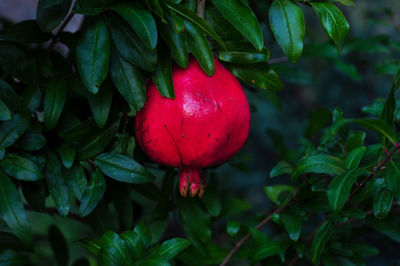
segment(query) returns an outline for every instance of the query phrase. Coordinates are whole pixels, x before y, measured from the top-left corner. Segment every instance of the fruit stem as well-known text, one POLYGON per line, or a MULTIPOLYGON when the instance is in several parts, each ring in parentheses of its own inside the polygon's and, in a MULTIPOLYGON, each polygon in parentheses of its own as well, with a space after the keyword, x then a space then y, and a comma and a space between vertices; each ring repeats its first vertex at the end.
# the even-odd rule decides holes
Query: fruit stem
POLYGON ((184 197, 185 197, 189 194, 190 197, 194 197, 197 195, 201 198, 204 192, 206 186, 205 181, 205 176, 203 170, 200 168, 182 168, 179 177, 179 186, 180 194, 184 197))

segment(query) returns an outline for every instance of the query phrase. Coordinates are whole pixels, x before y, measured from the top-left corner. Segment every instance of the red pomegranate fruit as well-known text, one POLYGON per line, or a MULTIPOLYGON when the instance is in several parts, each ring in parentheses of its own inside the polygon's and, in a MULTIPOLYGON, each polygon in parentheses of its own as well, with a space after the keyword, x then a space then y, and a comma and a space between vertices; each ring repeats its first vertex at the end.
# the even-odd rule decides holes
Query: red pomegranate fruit
POLYGON ((182 196, 189 195, 193 197, 197 195, 202 196, 205 188, 205 182, 202 169, 208 167, 223 163, 239 151, 248 137, 250 125, 250 113, 249 106, 241 85, 236 78, 215 59, 215 72, 211 77, 205 74, 196 60, 191 58, 188 67, 184 69, 174 66, 172 74, 175 96, 174 100, 161 96, 153 82, 147 83, 147 92, 145 105, 136 115, 136 134, 137 142, 150 159, 161 164, 180 168, 179 187, 182 196))

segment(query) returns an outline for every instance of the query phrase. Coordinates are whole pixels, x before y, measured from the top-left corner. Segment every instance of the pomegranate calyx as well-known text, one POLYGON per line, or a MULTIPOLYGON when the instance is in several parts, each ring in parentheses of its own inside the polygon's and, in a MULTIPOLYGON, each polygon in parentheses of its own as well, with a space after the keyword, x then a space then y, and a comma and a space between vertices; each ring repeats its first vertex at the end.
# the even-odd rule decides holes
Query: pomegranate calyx
POLYGON ((201 198, 204 192, 206 186, 204 173, 202 169, 200 168, 182 168, 180 173, 179 180, 179 184, 180 194, 185 198, 188 194, 190 197, 194 197, 197 195, 201 198))

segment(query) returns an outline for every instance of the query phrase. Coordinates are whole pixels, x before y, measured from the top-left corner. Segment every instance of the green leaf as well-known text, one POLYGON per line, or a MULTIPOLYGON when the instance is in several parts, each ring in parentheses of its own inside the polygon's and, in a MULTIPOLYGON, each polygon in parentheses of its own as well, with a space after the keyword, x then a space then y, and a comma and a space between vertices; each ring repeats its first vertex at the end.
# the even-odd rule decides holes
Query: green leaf
POLYGON ((78 159, 83 160, 84 160, 92 158, 103 151, 111 142, 115 136, 117 132, 119 126, 120 120, 115 121, 110 127, 96 134, 92 137, 83 143, 80 148, 78 154, 78 159))
POLYGON ((166 261, 160 258, 146 258, 141 260, 140 260, 135 263, 135 265, 140 266, 168 266, 171 264, 166 261))
POLYGON ((3 121, 11 120, 12 119, 12 115, 10 110, 4 102, 0 99, 0 120, 3 121))
POLYGON ((351 151, 346 157, 344 161, 349 169, 356 168, 358 168, 359 164, 363 157, 363 156, 367 150, 367 148, 363 146, 361 146, 351 151))
POLYGON ((393 193, 400 195, 400 168, 398 163, 396 164, 393 160, 389 160, 385 172, 385 182, 388 190, 389 190, 393 193))
POLYGON ((0 170, 0 216, 17 237, 24 242, 30 245, 34 244, 33 243, 33 239, 31 227, 24 208, 23 203, 19 195, 17 190, 11 181, 8 177, 4 172, 0 170))
POLYGON ((83 244, 90 252, 96 255, 98 255, 101 248, 101 240, 97 238, 93 238, 91 239, 83 239, 79 240, 79 243, 83 244))
POLYGON ((8 147, 12 145, 28 128, 30 124, 31 120, 30 116, 26 115, 16 114, 13 118, 12 120, 9 120, 1 123, 0 128, 0 149, 3 149, 8 147))
POLYGON ((80 215, 84 217, 91 213, 98 204, 102 198, 106 189, 106 182, 102 174, 97 170, 92 174, 92 175, 89 183, 84 192, 81 200, 81 204, 79 210, 80 215))
POLYGON ((130 191, 125 184, 119 183, 111 183, 111 188, 109 185, 108 190, 110 192, 113 203, 118 214, 119 220, 123 228, 128 229, 132 227, 133 219, 133 206, 132 201, 130 197, 130 191))
POLYGON ((138 234, 146 247, 148 247, 150 244, 152 239, 152 235, 148 227, 148 224, 143 221, 142 221, 135 227, 133 231, 138 234))
POLYGON ((120 93, 129 104, 135 107, 136 110, 140 110, 144 106, 146 89, 142 75, 139 69, 134 66, 123 58, 114 48, 112 52, 111 65, 111 76, 114 83, 120 93))
POLYGON ((280 252, 281 248, 281 244, 280 242, 276 242, 268 241, 269 242, 260 245, 255 249, 254 254, 251 260, 253 261, 251 262, 257 262, 263 259, 271 256, 276 255, 280 252))
POLYGON ((10 249, 0 250, 0 264, 5 266, 9 266, 16 265, 16 266, 21 265, 25 265, 27 264, 27 260, 25 256, 24 256, 18 252, 10 249))
POLYGON ((173 238, 163 242, 160 246, 159 251, 159 255, 163 258, 167 260, 171 260, 175 257, 181 252, 185 249, 190 246, 190 242, 188 240, 180 238, 173 238))
POLYGON ((77 150, 76 151, 76 147, 70 144, 64 144, 58 147, 57 148, 57 152, 59 153, 61 160, 63 164, 66 168, 70 168, 73 165, 77 150))
POLYGON ((168 24, 160 23, 159 26, 160 30, 160 34, 162 38, 169 48, 171 55, 177 64, 182 68, 187 68, 189 60, 188 55, 188 48, 186 34, 185 32, 176 33, 172 27, 168 24))
POLYGON ((107 28, 103 20, 99 19, 96 23, 89 26, 86 30, 78 44, 76 50, 76 58, 77 68, 82 78, 82 80, 89 92, 96 94, 107 75, 109 66, 110 56, 110 40, 107 28))
POLYGON ((128 23, 116 14, 111 13, 106 15, 106 21, 111 33, 114 44, 120 54, 131 63, 140 68, 146 71, 152 71, 156 68, 157 60, 157 49, 149 49, 146 47, 144 45, 128 23))
POLYGON ((339 212, 343 207, 350 194, 353 185, 357 179, 363 172, 363 171, 357 168, 351 168, 347 172, 341 175, 335 177, 331 182, 327 191, 328 202, 331 207, 335 212, 339 212))
POLYGON ((345 162, 341 159, 337 157, 331 155, 323 154, 317 154, 303 159, 300 161, 294 173, 295 177, 305 173, 322 173, 335 175, 339 175, 345 173, 347 168, 345 162))
POLYGON ((155 21, 150 12, 146 10, 139 5, 131 3, 123 2, 122 2, 110 7, 110 9, 116 12, 123 18, 127 21, 147 48, 152 49, 156 48, 157 42, 157 29, 155 21))
POLYGON ((46 186, 45 183, 40 181, 41 182, 22 182, 21 187, 24 197, 29 205, 32 206, 35 210, 39 211, 43 211, 45 208, 45 202, 48 195, 49 194, 46 186))
POLYGON ((220 60, 223 61, 232 63, 247 64, 260 63, 267 62, 269 55, 268 53, 253 53, 247 52, 227 51, 222 51, 218 53, 219 57, 220 60))
POLYGON ((118 181, 128 183, 142 183, 151 182, 155 177, 145 168, 130 158, 120 154, 104 153, 99 155, 95 158, 95 162, 101 171, 106 175, 118 181))
POLYGON ((389 216, 391 217, 387 217, 384 219, 374 219, 370 221, 371 224, 373 228, 387 237, 398 243, 400 242, 400 223, 397 216, 389 216))
POLYGON ((221 200, 218 194, 214 189, 210 187, 211 188, 207 188, 202 197, 201 200, 208 211, 208 212, 212 217, 216 217, 220 215, 222 210, 222 207, 221 200))
POLYGON ((305 29, 304 16, 302 11, 300 7, 296 4, 289 0, 274 0, 269 10, 269 20, 272 31, 278 43, 282 48, 284 52, 287 56, 291 62, 296 62, 300 57, 302 52, 303 46, 303 41, 305 34, 305 29))
POLYGON ((111 84, 107 83, 105 83, 100 89, 98 93, 94 95, 88 95, 88 99, 90 108, 92 112, 94 118, 98 126, 98 127, 102 128, 106 124, 108 116, 110 112, 111 105, 113 96, 113 89, 111 84))
POLYGON ((214 59, 210 45, 203 32, 193 24, 189 22, 185 21, 185 25, 187 36, 187 43, 190 50, 200 65, 203 70, 208 76, 212 76, 215 70, 214 67, 214 59))
POLYGON ((312 242, 312 259, 313 263, 317 265, 320 263, 320 259, 326 245, 329 240, 330 236, 331 237, 334 226, 333 222, 326 220, 322 225, 316 232, 312 242))
POLYGON ((337 48, 339 49, 342 43, 345 39, 350 31, 350 27, 346 19, 341 11, 334 4, 327 2, 310 2, 310 4, 314 9, 322 26, 329 36, 334 42, 337 48))
POLYGON ((260 26, 258 22, 257 18, 250 8, 240 0, 220 1, 222 0, 213 0, 211 1, 218 10, 221 15, 227 20, 232 23, 237 30, 241 32, 243 36, 251 42, 255 48, 261 51, 263 47, 263 37, 260 26))
POLYGON ((234 75, 243 81, 256 87, 261 89, 265 89, 273 92, 278 91, 282 89, 283 85, 278 76, 272 68, 266 63, 258 63, 256 64, 247 65, 237 64, 224 64, 232 73, 234 75))
POLYGON ((127 245, 128 245, 130 251, 135 260, 139 259, 139 258, 143 257, 144 254, 146 250, 145 244, 138 233, 131 231, 125 231, 119 236, 124 240, 125 240, 127 245))
POLYGON ((271 170, 270 175, 271 178, 284 174, 286 174, 290 175, 294 169, 292 165, 285 161, 281 161, 271 170))
POLYGON ((55 203, 59 213, 62 216, 67 216, 69 212, 70 208, 71 199, 70 194, 68 187, 65 182, 62 170, 62 166, 55 153, 51 151, 48 151, 46 158, 45 176, 48 189, 55 203))
POLYGON ((120 265, 134 265, 134 261, 130 253, 131 253, 125 240, 121 239, 116 233, 109 231, 102 236, 101 241, 101 248, 98 256, 99 266, 120 265))
POLYGON ((57 1, 51 0, 39 0, 36 11, 36 19, 40 27, 43 31, 50 32, 60 24, 65 18, 70 8, 72 0, 57 1))
POLYGON ((346 143, 346 149, 349 151, 351 151, 363 145, 366 136, 366 132, 362 131, 357 131, 355 132, 351 132, 348 137, 346 143))
POLYGON ((282 223, 285 229, 288 233, 290 239, 296 242, 300 238, 302 227, 303 219, 301 216, 289 213, 283 213, 279 215, 280 220, 282 223))
POLYGON ((363 118, 365 119, 353 119, 349 121, 354 122, 358 124, 367 129, 377 132, 377 133, 382 135, 392 142, 392 143, 396 143, 396 135, 392 128, 383 120, 379 119, 367 118, 363 118))
POLYGON ((46 33, 42 31, 38 24, 36 20, 26 20, 15 24, 9 25, 0 31, 0 40, 21 43, 25 44, 32 43, 41 43, 45 42, 51 38, 51 34, 46 32, 46 33))
POLYGON ((349 6, 353 6, 355 5, 354 0, 335 0, 334 1, 343 4, 341 5, 349 6))
POLYGON ((80 142, 86 138, 87 138, 94 135, 98 130, 98 128, 93 118, 89 118, 89 119, 83 122, 80 122, 80 120, 72 121, 72 123, 68 122, 61 123, 63 127, 58 130, 58 133, 59 137, 65 141, 70 142, 80 142))
POLYGON ((287 185, 276 185, 272 186, 266 186, 265 185, 264 190, 266 194, 272 202, 279 204, 281 204, 280 199, 281 192, 282 193, 288 193, 292 194, 295 190, 295 187, 287 185))
POLYGON ((79 164, 74 164, 71 168, 66 170, 65 175, 66 178, 66 182, 69 188, 77 199, 80 201, 82 197, 87 185, 87 181, 83 167, 79 164))
POLYGON ((392 206, 393 200, 393 195, 388 189, 384 189, 374 196, 373 200, 373 204, 374 216, 380 219, 385 218, 390 212, 392 206))
POLYGON ((69 252, 67 242, 63 234, 57 226, 53 225, 51 225, 49 229, 49 239, 50 245, 52 249, 54 257, 57 262, 58 265, 63 266, 70 265, 68 264, 69 258, 69 252))
POLYGON ((62 111, 67 98, 68 89, 65 80, 53 79, 46 84, 45 96, 44 101, 44 120, 46 128, 49 130, 53 129, 56 125, 58 121, 62 111))
POLYGON ((371 198, 374 194, 378 193, 381 189, 385 187, 385 180, 382 178, 376 178, 367 182, 363 189, 357 194, 352 198, 352 202, 359 203, 363 201, 371 198))
POLYGON ((188 22, 192 23, 204 32, 206 33, 214 39, 222 48, 226 50, 226 47, 224 43, 220 37, 207 22, 207 21, 197 16, 194 12, 189 9, 185 8, 184 6, 175 4, 169 1, 165 1, 164 3, 167 7, 169 9, 185 19, 188 22))
MULTIPOLYGON (((400 70, 396 72, 392 86, 388 96, 385 102, 385 104, 380 117, 384 120, 391 126, 393 126, 394 118, 396 107, 396 100, 395 95, 398 88, 400 84, 399 79, 400 81, 400 70)), ((397 66, 399 66, 398 62, 397 61, 397 66)))
POLYGON ((237 235, 242 225, 242 222, 238 221, 228 221, 227 225, 227 229, 226 229, 229 236, 233 237, 237 235))
POLYGON ((7 154, 4 159, 0 161, 0 167, 9 175, 17 179, 25 181, 35 181, 44 178, 41 167, 35 162, 23 157, 16 154, 8 153, 7 154))
POLYGON ((159 47, 159 53, 158 58, 159 58, 157 67, 155 71, 152 75, 152 79, 156 86, 161 96, 166 97, 172 99, 174 99, 174 90, 172 76, 172 66, 171 57, 169 53, 166 49, 162 50, 159 47))

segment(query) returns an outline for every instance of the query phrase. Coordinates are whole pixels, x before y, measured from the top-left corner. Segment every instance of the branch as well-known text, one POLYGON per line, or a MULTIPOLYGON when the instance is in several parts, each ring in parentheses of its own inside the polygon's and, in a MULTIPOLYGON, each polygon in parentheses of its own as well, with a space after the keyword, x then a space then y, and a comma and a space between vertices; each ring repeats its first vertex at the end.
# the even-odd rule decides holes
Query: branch
POLYGON ((48 47, 47 49, 48 53, 54 46, 57 42, 58 36, 65 28, 71 20, 75 14, 71 12, 64 21, 60 27, 55 33, 52 38, 51 42, 48 47))
MULTIPOLYGON (((224 259, 220 265, 221 266, 225 266, 229 262, 232 257, 240 248, 251 236, 251 234, 249 231, 244 237, 239 240, 228 254, 224 259)), ((287 208, 295 203, 295 197, 293 197, 292 200, 285 205, 277 209, 265 217, 260 223, 255 226, 255 229, 259 230, 261 228, 271 220, 274 214, 278 214, 280 213, 287 208)))
POLYGON ((205 1, 207 0, 197 0, 196 13, 198 16, 204 19, 205 15, 205 1))

